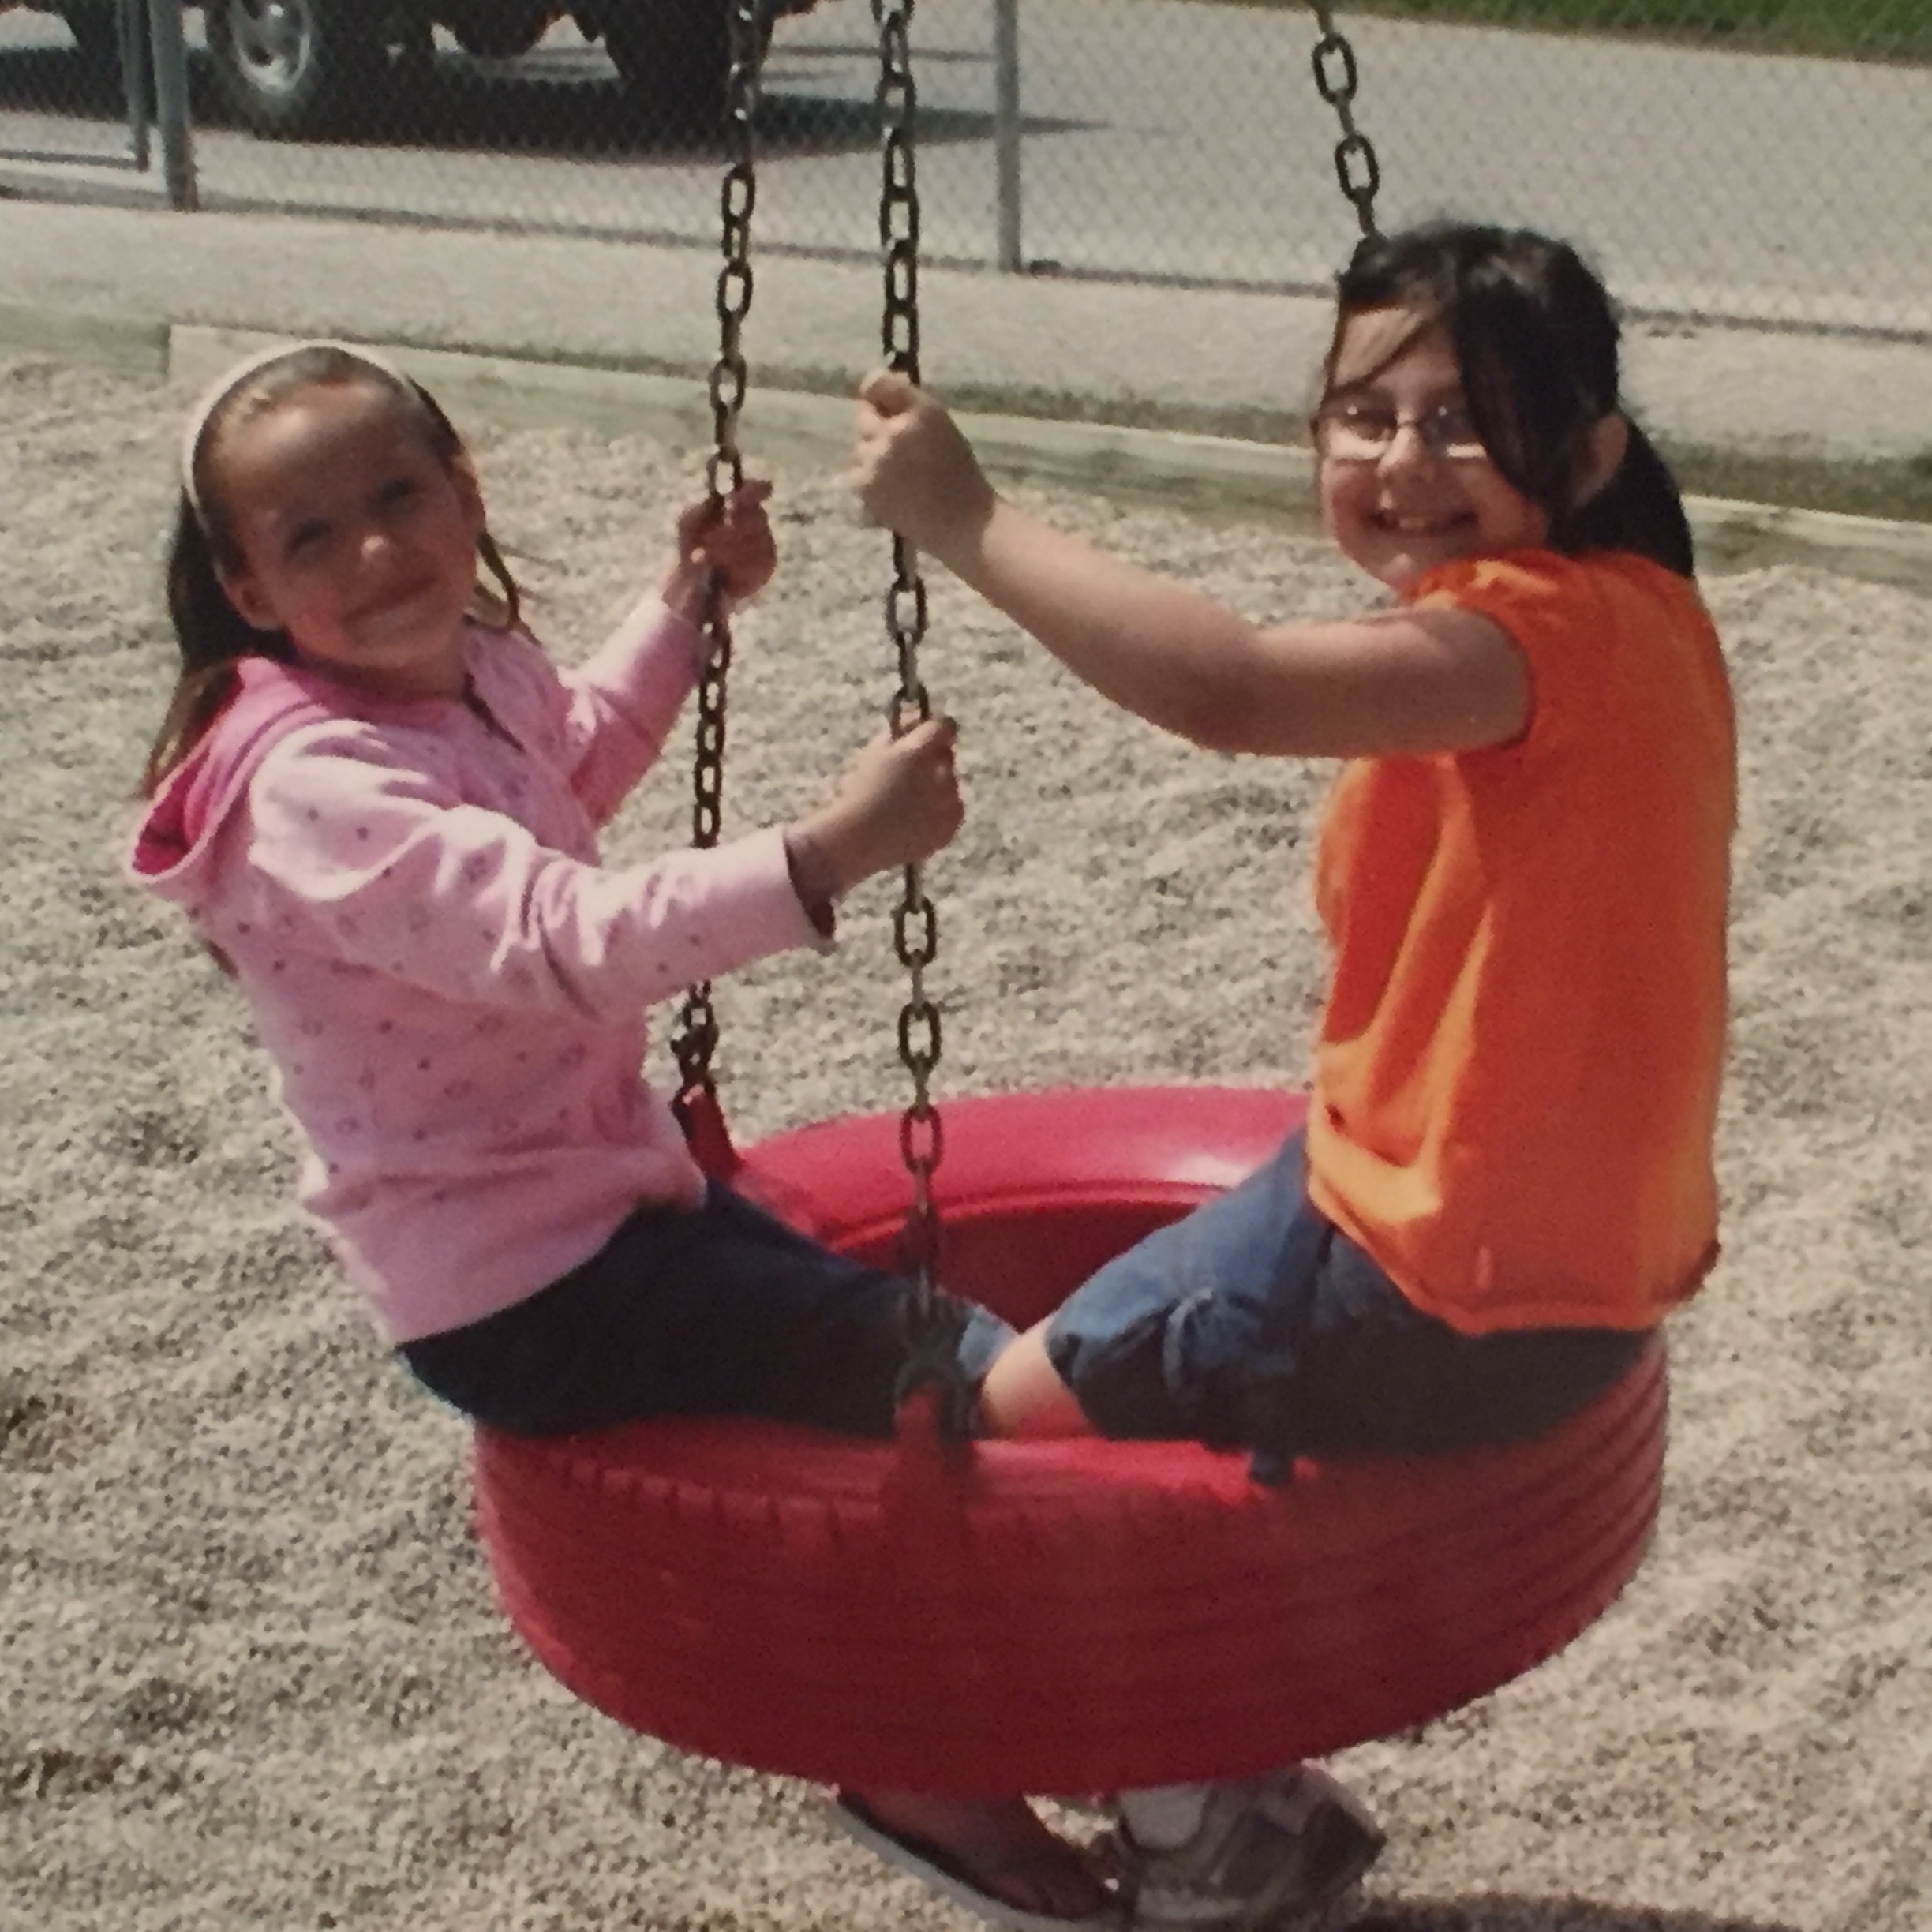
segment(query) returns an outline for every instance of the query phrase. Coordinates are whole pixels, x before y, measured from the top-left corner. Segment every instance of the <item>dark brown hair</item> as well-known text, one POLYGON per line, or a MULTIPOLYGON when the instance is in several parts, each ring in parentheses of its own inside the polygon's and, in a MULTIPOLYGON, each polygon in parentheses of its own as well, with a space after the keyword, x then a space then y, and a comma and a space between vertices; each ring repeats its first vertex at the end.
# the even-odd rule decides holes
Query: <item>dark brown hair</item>
POLYGON ((1343 326, 1362 309, 1402 306, 1445 328, 1455 351, 1471 418, 1496 468, 1511 485, 1548 513, 1550 548, 1569 555, 1610 549, 1634 552, 1686 578, 1694 574, 1694 545, 1678 487, 1662 457, 1633 421, 1623 460, 1608 483, 1581 504, 1572 502, 1574 479, 1590 431, 1607 414, 1620 410, 1619 321, 1604 284, 1570 245, 1530 230, 1442 221, 1364 241, 1339 278, 1337 329, 1324 368, 1324 399, 1332 387, 1343 326))

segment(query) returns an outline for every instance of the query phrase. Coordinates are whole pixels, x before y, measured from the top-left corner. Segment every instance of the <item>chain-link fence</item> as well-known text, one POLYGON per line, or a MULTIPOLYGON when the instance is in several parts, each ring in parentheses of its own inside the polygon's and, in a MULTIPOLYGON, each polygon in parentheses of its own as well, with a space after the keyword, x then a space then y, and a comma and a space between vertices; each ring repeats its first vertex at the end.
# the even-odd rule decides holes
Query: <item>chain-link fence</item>
MULTIPOLYGON (((1415 0, 1372 13, 1336 10, 1361 65, 1356 112, 1380 157, 1383 224, 1449 209, 1546 226, 1582 242, 1636 310, 1913 333, 1932 332, 1932 0, 1415 0)), ((566 18, 530 0, 211 0, 186 16, 193 166, 202 205, 372 214, 410 222, 715 241, 727 0, 590 0, 566 18)), ((1230 6, 1199 0, 919 0, 912 30, 927 259, 1271 287, 1323 287, 1356 223, 1334 179, 1335 120, 1310 76, 1316 17, 1302 4, 1230 6)), ((868 254, 877 249, 878 51, 866 0, 821 0, 774 21, 758 117, 761 245, 868 254)), ((0 14, 0 181, 18 193, 133 166, 115 0, 43 0, 68 10, 0 14)))

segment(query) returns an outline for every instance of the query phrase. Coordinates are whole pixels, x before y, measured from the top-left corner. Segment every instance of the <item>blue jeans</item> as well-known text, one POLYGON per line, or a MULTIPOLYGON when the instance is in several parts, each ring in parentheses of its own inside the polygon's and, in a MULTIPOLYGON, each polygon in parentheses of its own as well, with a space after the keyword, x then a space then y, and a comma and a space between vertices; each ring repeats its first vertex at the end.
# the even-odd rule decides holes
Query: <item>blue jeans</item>
MULTIPOLYGON (((467 1326, 403 1343, 397 1351, 421 1382, 466 1415, 510 1433, 548 1437, 669 1415, 755 1417, 882 1439, 893 1432, 897 1383, 907 1359, 915 1290, 908 1279, 850 1261, 790 1228, 732 1190, 712 1182, 698 1210, 640 1207, 589 1261, 525 1301, 467 1326)), ((957 1356, 968 1386, 975 1386, 1013 1331, 989 1312, 942 1295, 941 1310, 958 1331, 957 1356)))
POLYGON ((1631 1365, 1646 1339, 1642 1332, 1571 1327, 1467 1336, 1413 1308, 1372 1259, 1325 1219, 1307 1198, 1303 1139, 1298 1133, 1255 1175, 1097 1271, 1051 1317, 1046 1337, 1048 1357, 1096 1429, 1113 1437, 1194 1438, 1215 1447, 1253 1449, 1257 1476, 1278 1481, 1294 1456, 1343 1453, 1430 1453, 1524 1439, 1546 1430, 1612 1383, 1631 1365))

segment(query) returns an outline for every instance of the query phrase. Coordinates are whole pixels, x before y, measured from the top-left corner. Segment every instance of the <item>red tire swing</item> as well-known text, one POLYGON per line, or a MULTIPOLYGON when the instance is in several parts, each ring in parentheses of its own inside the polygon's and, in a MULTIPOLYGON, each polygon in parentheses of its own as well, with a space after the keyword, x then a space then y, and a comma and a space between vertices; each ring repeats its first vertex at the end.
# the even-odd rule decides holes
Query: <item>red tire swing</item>
MULTIPOLYGON (((1658 1509, 1667 1405, 1664 1351, 1654 1343, 1615 1388, 1533 1442, 1441 1456, 1303 1463, 1278 1488, 1251 1481, 1245 1458, 1186 1443, 1078 1440, 945 1444, 919 1404, 891 1444, 738 1419, 661 1421, 545 1443, 479 1432, 474 1464, 480 1526, 507 1614, 540 1660, 572 1692, 620 1721, 691 1753, 828 1784, 972 1796, 1085 1792, 1252 1773, 1425 1723, 1526 1672, 1574 1638, 1605 1609, 1639 1566, 1658 1509)), ((915 1095, 906 1111, 829 1121, 736 1151, 725 1134, 709 1069, 717 1028, 706 987, 692 989, 676 1040, 687 1127, 707 1168, 844 1252, 889 1267, 911 1255, 923 1290, 944 1221, 947 1286, 1026 1325, 1050 1309, 1102 1262, 1260 1166, 1301 1118, 1299 1098, 1237 1088, 1062 1089, 949 1103, 942 1142, 926 1084, 938 1052, 938 1017, 920 988, 936 928, 913 870, 896 927, 912 988, 899 1029, 915 1095)), ((888 356, 917 380, 907 0, 876 0, 882 32, 888 356)), ((713 485, 737 480, 738 328, 747 305, 753 63, 734 61, 732 120, 743 145, 727 180, 713 485)), ((1344 123, 1337 170, 1369 230, 1375 158, 1350 118, 1354 62, 1320 5, 1316 77, 1344 123)), ((716 842, 728 637, 719 621, 699 702, 697 842, 716 842)), ((899 544, 889 616, 900 655, 900 710, 927 703, 915 669, 925 594, 899 544)), ((757 21, 757 0, 732 0, 737 45, 757 21)))

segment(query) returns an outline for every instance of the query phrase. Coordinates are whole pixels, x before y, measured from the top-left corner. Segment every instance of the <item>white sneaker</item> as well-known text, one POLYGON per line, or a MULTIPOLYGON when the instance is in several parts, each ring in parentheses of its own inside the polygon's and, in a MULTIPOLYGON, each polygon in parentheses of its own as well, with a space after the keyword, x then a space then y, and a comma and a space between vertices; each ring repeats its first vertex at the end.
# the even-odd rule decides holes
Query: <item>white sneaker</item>
POLYGON ((1153 1932, 1246 1932, 1264 1927, 1302 1932, 1317 1926, 1375 1862, 1387 1840, 1361 1801, 1327 1773, 1298 1764, 1256 1779, 1121 1794, 1114 1848, 1120 1872, 1119 1891, 1132 1926, 1153 1932))

